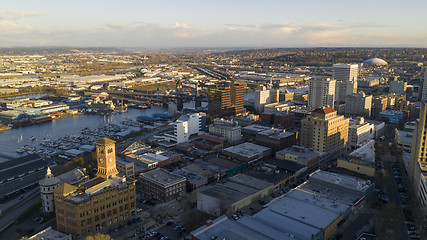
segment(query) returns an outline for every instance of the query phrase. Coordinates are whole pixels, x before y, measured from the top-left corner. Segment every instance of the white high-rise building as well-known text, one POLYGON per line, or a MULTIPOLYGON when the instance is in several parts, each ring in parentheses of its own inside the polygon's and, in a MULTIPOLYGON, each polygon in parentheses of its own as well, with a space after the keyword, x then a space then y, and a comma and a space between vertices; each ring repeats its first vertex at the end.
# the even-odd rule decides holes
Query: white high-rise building
POLYGON ((349 81, 337 81, 336 83, 335 98, 335 102, 340 103, 342 103, 346 101, 346 97, 353 94, 353 93, 357 93, 357 82, 356 80, 353 80, 349 81))
POLYGON ((335 93, 336 81, 329 78, 312 78, 314 79, 310 79, 309 86, 308 106, 312 108, 329 107, 334 108, 335 93))
POLYGON ((348 81, 357 80, 358 74, 358 65, 356 64, 334 64, 333 67, 333 79, 337 81, 348 81))
POLYGON ((169 140, 178 143, 188 142, 190 138, 190 136, 194 135, 198 135, 202 128, 202 117, 197 113, 193 113, 195 114, 189 114, 183 115, 175 121, 173 135, 169 134, 164 134, 165 137, 169 140))
POLYGON ((265 87, 262 87, 261 90, 256 91, 255 94, 255 99, 254 106, 255 110, 257 113, 261 113, 264 111, 264 107, 266 104, 275 103, 279 101, 279 90, 277 89, 265 89, 265 87))
POLYGON ((270 91, 268 90, 261 90, 255 92, 255 100, 254 107, 256 112, 258 113, 262 113, 264 108, 264 105, 270 103, 270 91))

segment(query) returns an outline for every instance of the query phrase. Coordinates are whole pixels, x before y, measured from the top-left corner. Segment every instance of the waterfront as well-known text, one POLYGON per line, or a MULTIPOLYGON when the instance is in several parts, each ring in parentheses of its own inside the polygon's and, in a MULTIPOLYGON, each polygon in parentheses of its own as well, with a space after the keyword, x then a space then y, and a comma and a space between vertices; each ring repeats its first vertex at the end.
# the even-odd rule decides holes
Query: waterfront
MULTIPOLYGON (((155 113, 163 113, 168 111, 168 109, 162 107, 154 106, 148 109, 142 110, 130 108, 127 112, 120 114, 101 115, 93 114, 77 115, 52 121, 34 125, 22 127, 5 131, 4 133, 0 135, 0 152, 4 155, 12 157, 18 157, 23 155, 18 153, 17 154, 16 150, 26 145, 38 148, 42 147, 40 144, 44 138, 55 140, 70 135, 80 135, 81 130, 85 128, 94 129, 111 123, 118 124, 127 119, 136 120, 136 117, 144 115, 150 116, 155 113), (37 140, 31 140, 30 137, 35 137, 37 140)), ((188 103, 184 103, 184 108, 194 108, 194 102, 190 102, 188 103)), ((0 157, 0 162, 7 161, 7 159, 0 157)))

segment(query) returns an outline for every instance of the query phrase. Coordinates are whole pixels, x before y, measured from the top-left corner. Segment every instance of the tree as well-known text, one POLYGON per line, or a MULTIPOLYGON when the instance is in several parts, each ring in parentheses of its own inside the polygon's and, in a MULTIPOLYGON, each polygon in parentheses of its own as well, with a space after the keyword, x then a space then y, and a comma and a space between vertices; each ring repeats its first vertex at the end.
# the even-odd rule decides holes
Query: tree
POLYGON ((111 236, 104 234, 96 233, 98 234, 87 236, 85 240, 114 240, 111 236))

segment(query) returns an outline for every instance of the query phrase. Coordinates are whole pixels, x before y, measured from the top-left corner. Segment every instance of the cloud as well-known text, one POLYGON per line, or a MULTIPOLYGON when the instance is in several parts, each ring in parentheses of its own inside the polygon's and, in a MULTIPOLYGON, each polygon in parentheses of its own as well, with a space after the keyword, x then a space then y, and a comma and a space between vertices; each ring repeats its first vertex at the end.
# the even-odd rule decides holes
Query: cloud
POLYGON ((24 25, 15 23, 7 20, 2 20, 0 23, 1 34, 3 35, 8 34, 20 34, 25 33, 33 29, 32 26, 28 25, 24 25))
POLYGON ((373 24, 336 22, 289 23, 291 22, 255 24, 227 24, 220 27, 206 27, 194 26, 180 22, 164 25, 145 22, 119 23, 111 23, 91 28, 50 28, 27 25, 20 25, 8 20, 0 20, 0 28, 3 30, 1 36, 3 40, 7 40, 21 46, 96 46, 136 47, 149 48, 188 47, 300 47, 323 46, 388 46, 401 45, 413 46, 412 42, 422 46, 426 34, 421 32, 409 41, 404 37, 392 33, 393 26, 373 24))
POLYGON ((0 19, 5 19, 10 20, 23 18, 27 17, 44 16, 47 14, 39 12, 31 11, 25 11, 7 10, 0 10, 0 19))

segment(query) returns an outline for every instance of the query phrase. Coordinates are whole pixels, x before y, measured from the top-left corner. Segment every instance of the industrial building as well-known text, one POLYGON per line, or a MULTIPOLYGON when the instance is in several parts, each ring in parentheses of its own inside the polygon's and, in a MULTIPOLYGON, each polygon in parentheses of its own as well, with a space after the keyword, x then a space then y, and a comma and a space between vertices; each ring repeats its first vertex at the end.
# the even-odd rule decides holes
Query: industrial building
POLYGON ((222 184, 214 185, 202 191, 197 194, 197 209, 212 215, 219 216, 227 212, 234 212, 269 194, 273 191, 273 184, 244 174, 240 174, 230 177, 228 181, 222 184))
POLYGON ((246 215, 235 221, 237 224, 230 225, 224 216, 219 218, 217 222, 214 221, 210 226, 204 226, 190 233, 193 239, 198 239, 202 240, 209 239, 213 236, 217 236, 227 238, 234 236, 244 237, 242 229, 254 236, 258 237, 262 237, 258 239, 300 239, 323 240, 330 239, 336 232, 339 226, 364 205, 365 201, 372 193, 374 189, 374 185, 369 181, 360 179, 346 175, 327 172, 318 170, 310 175, 309 180, 285 194, 273 200, 267 204, 265 208, 252 216, 246 215))

